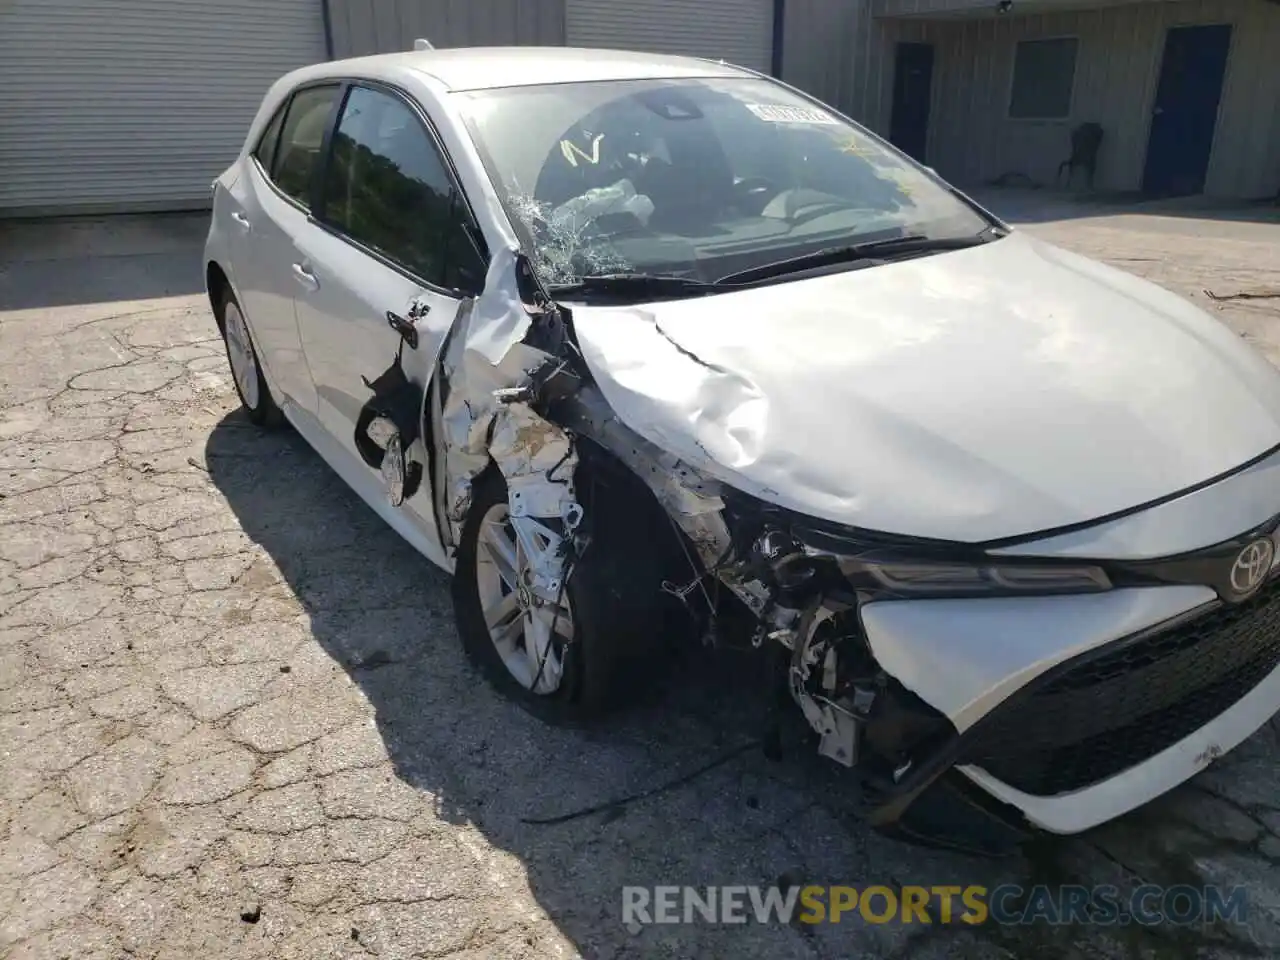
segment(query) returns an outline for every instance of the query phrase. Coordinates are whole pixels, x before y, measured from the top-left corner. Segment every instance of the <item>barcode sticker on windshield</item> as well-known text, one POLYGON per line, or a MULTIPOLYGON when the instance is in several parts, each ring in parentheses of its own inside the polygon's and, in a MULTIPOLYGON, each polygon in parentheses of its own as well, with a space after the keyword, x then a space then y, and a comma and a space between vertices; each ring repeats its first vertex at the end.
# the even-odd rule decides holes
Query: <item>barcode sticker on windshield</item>
POLYGON ((833 117, 823 111, 813 108, 777 105, 773 104, 744 104, 751 112, 766 122, 781 123, 824 124, 835 125, 836 121, 833 117))

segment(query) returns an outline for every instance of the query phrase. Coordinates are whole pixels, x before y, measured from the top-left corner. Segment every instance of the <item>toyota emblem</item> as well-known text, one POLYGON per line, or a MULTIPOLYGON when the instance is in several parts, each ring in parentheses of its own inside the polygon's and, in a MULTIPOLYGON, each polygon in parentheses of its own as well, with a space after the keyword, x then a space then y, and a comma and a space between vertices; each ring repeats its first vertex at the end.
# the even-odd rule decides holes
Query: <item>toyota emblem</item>
POLYGON ((1256 591, 1262 584, 1270 572, 1274 560, 1275 548, 1271 539, 1263 538, 1254 541, 1245 546, 1237 556, 1230 571, 1230 584, 1239 599, 1245 597, 1256 591))

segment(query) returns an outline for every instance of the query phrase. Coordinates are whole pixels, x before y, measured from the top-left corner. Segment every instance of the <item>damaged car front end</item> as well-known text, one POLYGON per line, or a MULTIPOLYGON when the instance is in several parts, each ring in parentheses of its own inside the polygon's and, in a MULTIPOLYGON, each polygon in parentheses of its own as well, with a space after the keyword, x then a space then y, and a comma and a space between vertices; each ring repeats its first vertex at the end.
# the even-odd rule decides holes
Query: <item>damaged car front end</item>
POLYGON ((994 851, 1037 831, 1077 833, 1133 809, 1195 774, 1268 721, 1280 704, 1280 375, 1246 345, 1176 295, 1021 235, 861 128, 795 91, 737 68, 684 63, 678 79, 625 59, 613 79, 418 92, 441 101, 435 121, 484 234, 486 276, 447 319, 419 305, 386 318, 400 340, 391 366, 368 380, 353 448, 386 489, 380 514, 454 572, 453 597, 463 648, 489 681, 538 717, 579 723, 626 701, 685 643, 759 651, 817 753, 859 793, 871 823, 907 838, 994 851))
MULTIPOLYGON (((1217 758, 1272 715, 1280 688, 1280 593, 1273 578, 1279 522, 1273 514, 1280 453, 1262 457, 1214 483, 1085 529, 978 544, 881 533, 804 514, 728 484, 714 459, 689 462, 628 426, 610 404, 579 343, 574 308, 554 301, 526 255, 513 249, 495 256, 484 295, 463 308, 422 408, 436 463, 435 505, 456 548, 463 542, 475 484, 495 466, 505 483, 515 551, 506 626, 519 622, 524 638, 507 671, 539 700, 560 697, 567 650, 582 638, 567 597, 586 562, 642 583, 631 603, 680 611, 683 637, 780 652, 780 679, 811 730, 819 755, 854 769, 870 823, 905 838, 985 850, 1003 849, 1037 829, 1068 833, 1089 828, 1154 797, 1217 758), (602 532, 578 491, 611 473, 628 475, 627 498, 648 494, 649 522, 664 516, 670 529, 647 529, 664 547, 638 551, 602 532), (1187 549, 1208 525, 1222 527, 1262 519, 1207 548, 1187 549), (1237 572, 1243 553, 1252 558, 1251 583, 1237 572), (1205 519, 1230 501, 1233 516, 1205 519)), ((634 498, 600 507, 614 512, 642 510, 634 498)), ((612 643, 609 625, 596 621, 596 643, 612 643)), ((615 707, 612 684, 592 708, 615 707)), ((459 603, 470 603, 466 580, 459 576, 459 603)), ((651 642, 640 656, 666 655, 651 642)), ((492 636, 505 625, 484 621, 492 636)))

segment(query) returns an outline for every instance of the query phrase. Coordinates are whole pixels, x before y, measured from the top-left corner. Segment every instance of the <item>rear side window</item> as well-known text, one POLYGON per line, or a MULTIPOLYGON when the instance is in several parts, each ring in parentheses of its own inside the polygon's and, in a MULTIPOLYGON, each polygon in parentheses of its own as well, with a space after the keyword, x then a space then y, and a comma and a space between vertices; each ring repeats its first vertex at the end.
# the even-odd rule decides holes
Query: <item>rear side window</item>
POLYGON ((270 176, 279 141, 280 132, 288 106, 288 100, 276 111, 260 138, 254 153, 265 172, 270 176))
POLYGON ((301 89, 293 97, 284 120, 272 168, 272 177, 279 189, 305 206, 309 206, 312 180, 320 161, 325 132, 339 89, 336 85, 301 89))
POLYGON ((361 87, 352 87, 333 139, 333 149, 324 186, 324 220, 357 242, 396 263, 429 283, 448 288, 478 289, 483 283, 484 269, 468 231, 471 216, 432 137, 409 105, 393 94, 361 87))

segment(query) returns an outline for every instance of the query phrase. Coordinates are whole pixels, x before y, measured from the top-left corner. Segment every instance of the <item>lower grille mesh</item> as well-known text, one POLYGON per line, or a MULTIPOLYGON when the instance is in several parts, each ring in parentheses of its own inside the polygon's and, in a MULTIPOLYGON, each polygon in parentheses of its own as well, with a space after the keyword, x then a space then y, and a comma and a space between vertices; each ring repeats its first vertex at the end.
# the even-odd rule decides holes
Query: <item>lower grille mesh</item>
POLYGON ((1210 722, 1249 692, 1280 664, 1280 579, 1243 604, 1219 607, 1204 615, 1150 635, 1116 642, 1098 656, 1087 654, 1053 672, 1048 679, 998 709, 980 726, 959 763, 977 765, 1011 786, 1032 795, 1053 796, 1099 782, 1145 760, 1210 722))

